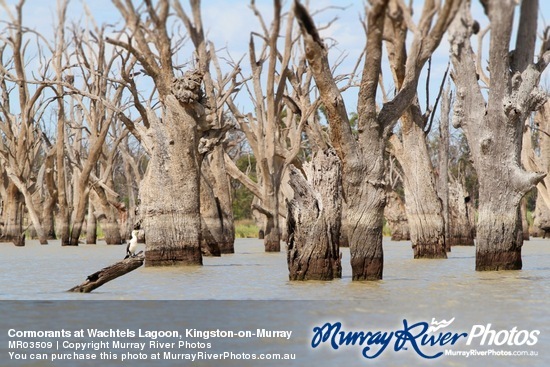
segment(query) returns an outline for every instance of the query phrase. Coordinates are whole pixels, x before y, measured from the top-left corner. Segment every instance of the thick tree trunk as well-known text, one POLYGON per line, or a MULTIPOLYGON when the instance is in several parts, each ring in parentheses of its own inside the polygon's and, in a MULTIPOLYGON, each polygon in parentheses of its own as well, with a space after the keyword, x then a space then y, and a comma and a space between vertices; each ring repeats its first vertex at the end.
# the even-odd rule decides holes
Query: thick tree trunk
POLYGON ((222 240, 218 243, 221 253, 234 253, 235 229, 232 205, 231 189, 230 180, 225 169, 223 146, 218 146, 214 148, 211 159, 212 159, 211 166, 214 179, 213 189, 217 199, 218 205, 218 210, 220 214, 220 219, 222 226, 222 240))
POLYGON ((204 256, 221 256, 220 244, 224 242, 223 218, 221 213, 219 201, 215 195, 210 184, 205 177, 204 172, 209 169, 208 165, 203 163, 201 171, 200 197, 201 213, 201 251, 204 256))
POLYGON ((118 245, 122 243, 122 238, 118 221, 118 212, 108 200, 105 192, 100 187, 97 191, 93 191, 89 194, 92 200, 94 209, 94 214, 101 227, 104 237, 104 239, 108 245, 118 245))
POLYGON ((180 103, 172 94, 165 97, 165 108, 162 122, 151 113, 150 129, 155 144, 146 174, 140 185, 140 215, 146 239, 146 266, 179 265, 202 265, 201 244, 200 195, 200 175, 197 162, 197 114, 198 102, 180 103))
POLYGON ((401 241, 410 240, 410 233, 404 203, 396 192, 390 190, 387 193, 386 205, 384 210, 384 214, 391 231, 391 241, 401 241))
POLYGON ((547 66, 544 56, 536 67, 532 64, 535 43, 538 5, 536 1, 522 1, 519 34, 513 59, 509 50, 514 20, 515 1, 485 1, 485 10, 491 22, 489 59, 490 85, 486 101, 478 83, 480 66, 476 70, 475 57, 470 42, 473 20, 466 1, 460 17, 455 20, 450 33, 451 53, 457 89, 453 122, 463 127, 470 147, 479 181, 479 209, 476 233, 476 270, 516 270, 522 268, 521 251, 523 240, 519 206, 521 198, 544 178, 547 174, 526 172, 520 163, 524 122, 533 111, 541 107, 548 97, 538 87, 542 70, 547 66))
MULTIPOLYGON (((404 173, 405 207, 409 226, 412 245, 415 259, 424 258, 447 258, 446 252, 442 202, 437 195, 435 180, 423 130, 413 119, 413 114, 408 112, 403 118, 402 147, 393 147, 404 173)), ((397 145, 396 140, 392 139, 392 144, 397 145)))
POLYGON ((224 216, 219 196, 215 194, 213 185, 215 181, 211 170, 212 168, 208 162, 204 161, 201 167, 200 201, 201 205, 202 231, 202 237, 201 246, 203 250, 203 255, 216 256, 220 256, 222 247, 226 249, 226 253, 232 253, 234 239, 227 239, 226 234, 224 216))
MULTIPOLYGON (((382 242, 383 216, 386 199, 385 186, 385 174, 384 165, 385 139, 367 139, 363 146, 361 157, 350 157, 343 165, 344 194, 347 199, 345 224, 348 229, 348 235, 350 247, 352 274, 352 279, 356 281, 382 279, 383 269, 383 253, 382 242), (362 157, 369 157, 367 170, 367 162, 362 157)), ((376 131, 369 131, 377 135, 376 131)))
POLYGON ((471 198, 460 182, 456 181, 448 186, 449 202, 449 227, 448 240, 450 246, 474 246, 474 229, 472 228, 473 218, 471 218, 473 214, 471 208, 471 198))
POLYGON ((280 248, 281 234, 279 228, 279 219, 278 215, 276 216, 267 216, 265 222, 264 242, 265 252, 280 252, 280 248))
POLYGON ((11 242, 16 246, 25 246, 25 235, 22 228, 23 212, 22 195, 14 184, 10 182, 6 191, 6 196, 4 204, 5 206, 4 211, 4 228, 2 241, 11 242))
POLYGON ((480 198, 479 215, 477 225, 476 270, 480 271, 493 270, 518 270, 522 268, 521 250, 523 242, 522 232, 522 228, 518 212, 518 203, 513 200, 489 200, 494 193, 494 187, 487 190, 480 184, 480 198))
POLYGON ((330 280, 341 277, 341 256, 338 243, 340 238, 341 212, 341 173, 340 162, 334 150, 328 150, 315 153, 311 163, 304 164, 304 170, 307 176, 307 181, 294 166, 290 166, 290 184, 294 191, 294 197, 288 204, 287 226, 289 237, 287 249, 287 260, 290 280, 330 280))

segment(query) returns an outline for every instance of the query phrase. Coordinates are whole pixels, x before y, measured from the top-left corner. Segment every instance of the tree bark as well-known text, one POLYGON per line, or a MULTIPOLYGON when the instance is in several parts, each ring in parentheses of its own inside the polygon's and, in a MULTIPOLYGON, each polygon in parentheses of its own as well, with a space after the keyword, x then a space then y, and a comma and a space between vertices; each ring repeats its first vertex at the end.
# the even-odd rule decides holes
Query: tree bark
POLYGON ((14 184, 10 182, 6 191, 6 197, 4 203, 4 222, 3 241, 7 242, 11 242, 16 246, 25 246, 25 235, 22 229, 23 212, 22 199, 22 195, 14 184))
POLYGON ((201 215, 203 228, 202 243, 207 248, 211 250, 207 251, 213 256, 218 256, 222 253, 233 253, 234 235, 229 237, 231 231, 225 228, 226 225, 232 226, 232 224, 225 221, 227 218, 222 208, 221 199, 215 192, 214 166, 205 160, 201 166, 201 186, 200 184, 201 215))
MULTIPOLYGON (((509 51, 515 7, 515 2, 510 0, 502 1, 489 0, 484 3, 486 13, 491 21, 490 46, 489 52, 490 88, 486 102, 478 83, 479 74, 475 64, 476 58, 471 47, 470 40, 473 24, 468 2, 464 3, 461 14, 453 24, 450 36, 452 62, 454 67, 453 78, 457 88, 453 121, 455 127, 462 126, 468 140, 479 181, 479 208, 476 232, 476 270, 516 270, 522 268, 521 249, 523 242, 521 222, 519 216, 519 205, 522 197, 547 174, 526 172, 520 165, 520 157, 524 122, 531 112, 541 107, 547 97, 537 86, 548 59, 547 41, 537 64, 526 62, 523 56, 528 55, 528 60, 533 60, 534 44, 518 39, 512 63, 509 51)), ((536 37, 537 1, 527 0, 522 2, 519 28, 525 31, 526 27, 531 29, 531 37, 536 37)))
POLYGON ((534 215, 533 231, 532 235, 535 237, 539 237, 546 238, 548 233, 550 233, 550 210, 543 199, 540 193, 537 197, 534 215))
POLYGON ((449 124, 451 104, 452 94, 451 96, 450 86, 449 84, 443 92, 441 104, 441 113, 439 131, 439 160, 439 172, 437 192, 442 202, 442 214, 444 222, 444 227, 446 250, 447 252, 451 251, 450 220, 449 197, 449 149, 450 141, 449 124))
POLYGON ((288 204, 287 226, 289 237, 287 249, 287 260, 290 280, 330 280, 341 277, 341 255, 339 251, 340 228, 341 222, 341 171, 340 162, 334 150, 319 151, 314 155, 311 162, 304 165, 304 169, 307 179, 294 166, 290 166, 290 184, 294 192, 294 197, 288 204))
MULTIPOLYGON (((304 37, 305 53, 327 114, 331 132, 331 141, 343 165, 344 195, 347 201, 346 214, 346 225, 349 230, 350 249, 353 280, 375 280, 382 279, 383 269, 383 255, 382 240, 383 214, 385 203, 385 169, 384 158, 387 140, 397 120, 414 100, 421 70, 423 66, 439 44, 446 29, 456 13, 458 6, 458 1, 446 1, 442 6, 436 7, 434 2, 426 2, 419 22, 419 26, 411 45, 411 56, 402 60, 405 65, 402 83, 396 86, 396 96, 379 108, 376 95, 382 66, 382 47, 384 40, 384 26, 390 1, 372 2, 367 14, 367 38, 365 58, 358 99, 357 139, 352 133, 344 101, 332 74, 327 55, 327 51, 312 20, 307 11, 299 2, 295 0, 295 13, 304 37), (436 13, 438 17, 436 21, 432 22, 436 13)), ((400 12, 408 12, 404 7, 400 12)), ((398 11, 391 15, 399 15, 398 11)))
POLYGON ((89 293, 95 289, 108 282, 132 271, 143 265, 145 257, 141 252, 134 257, 130 257, 100 270, 88 276, 85 282, 68 290, 68 292, 89 293))
POLYGON ((430 158, 426 143, 424 130, 418 120, 422 120, 422 116, 410 110, 417 106, 413 106, 402 116, 402 142, 399 142, 395 135, 390 139, 395 155, 403 170, 403 181, 405 193, 405 205, 414 255, 414 259, 425 258, 447 258, 445 243, 445 230, 442 214, 443 210, 442 203, 436 192, 436 185, 430 158))
POLYGON ((448 186, 449 202, 449 227, 448 240, 450 246, 474 246, 474 229, 472 228, 473 218, 473 211, 471 208, 471 200, 470 196, 462 184, 458 181, 454 181, 448 186))
POLYGON ((391 241, 401 241, 410 240, 410 233, 404 203, 396 192, 389 190, 386 195, 387 201, 384 211, 384 215, 391 230, 391 241))
POLYGON ((86 229, 86 244, 90 244, 89 245, 98 243, 97 242, 97 220, 95 215, 93 206, 92 201, 93 200, 89 199, 88 208, 87 222, 86 229))
POLYGON ((520 207, 520 215, 522 226, 523 240, 525 241, 530 240, 529 224, 527 220, 527 202, 525 198, 526 197, 524 197, 521 202, 520 207))
POLYGON ((170 95, 165 98, 162 122, 150 112, 150 131, 154 136, 153 140, 155 144, 145 176, 140 185, 140 215, 146 238, 146 256, 147 266, 178 265, 202 265, 202 257, 200 248, 201 238, 200 204, 200 176, 197 160, 197 121, 200 116, 200 105, 197 97, 193 100, 184 98, 188 92, 199 93, 194 88, 200 88, 200 75, 187 72, 184 78, 175 82, 173 90, 180 98, 170 95))

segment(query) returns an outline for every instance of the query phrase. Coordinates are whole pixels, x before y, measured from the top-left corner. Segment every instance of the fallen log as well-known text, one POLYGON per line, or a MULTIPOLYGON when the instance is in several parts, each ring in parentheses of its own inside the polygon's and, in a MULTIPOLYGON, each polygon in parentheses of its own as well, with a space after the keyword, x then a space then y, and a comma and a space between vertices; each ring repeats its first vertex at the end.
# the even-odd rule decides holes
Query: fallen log
POLYGON ((85 282, 68 290, 70 292, 88 293, 106 283, 130 272, 138 268, 143 265, 145 258, 143 251, 141 251, 134 256, 125 259, 102 269, 88 276, 85 282))

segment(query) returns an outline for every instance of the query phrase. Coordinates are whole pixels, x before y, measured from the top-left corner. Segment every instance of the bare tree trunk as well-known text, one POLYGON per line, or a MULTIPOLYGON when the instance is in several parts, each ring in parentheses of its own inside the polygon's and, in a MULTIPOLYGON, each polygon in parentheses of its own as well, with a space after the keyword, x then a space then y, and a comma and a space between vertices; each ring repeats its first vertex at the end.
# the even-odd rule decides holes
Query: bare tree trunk
POLYGON ((49 155, 46 157, 45 168, 45 184, 47 191, 46 197, 43 205, 42 212, 42 221, 43 229, 46 235, 47 239, 56 239, 55 227, 54 218, 54 209, 56 204, 57 198, 57 191, 55 190, 54 167, 54 155, 49 155))
MULTIPOLYGON (((216 194, 217 191, 222 195, 228 195, 228 192, 223 193, 216 189, 216 180, 214 176, 218 168, 213 165, 206 158, 201 165, 201 185, 200 189, 201 197, 201 216, 203 220, 202 224, 204 225, 203 232, 202 244, 210 248, 211 254, 217 256, 222 253, 233 253, 234 234, 231 238, 227 238, 230 231, 225 228, 226 224, 232 226, 232 224, 225 221, 226 217, 221 203, 222 197, 216 194)), ((217 173, 216 177, 221 176, 217 173)))
POLYGON ((522 224, 523 240, 525 241, 530 240, 529 229, 529 224, 527 220, 527 202, 525 198, 526 197, 524 197, 521 202, 520 207, 520 216, 522 224))
POLYGON ((449 125, 451 102, 452 95, 451 97, 450 84, 444 91, 442 96, 439 132, 440 141, 439 144, 439 175, 437 191, 442 202, 442 212, 444 223, 444 227, 446 250, 447 252, 451 251, 450 230, 449 188, 449 148, 450 142, 449 125))
MULTIPOLYGON (((345 180, 344 191, 347 200, 345 224, 348 230, 353 280, 375 280, 382 279, 383 269, 383 250, 382 246, 383 214, 386 201, 385 188, 385 180, 384 157, 386 144, 385 139, 373 138, 365 138, 364 142, 368 142, 372 144, 363 144, 362 155, 369 158, 368 167, 366 161, 358 156, 348 158, 344 164, 343 175, 345 180)), ((364 135, 379 134, 375 129, 369 129, 364 135)))
POLYGON ((473 220, 471 210, 471 200, 470 196, 466 191, 463 185, 457 180, 448 186, 449 202, 449 231, 448 236, 449 246, 474 246, 474 232, 472 226, 473 220))
POLYGON ((549 209, 541 195, 539 194, 537 197, 534 215, 533 231, 531 234, 535 237, 539 237, 546 238, 548 233, 550 233, 550 209, 549 209))
POLYGON ((493 199, 494 189, 506 179, 495 180, 484 177, 480 181, 479 202, 480 200, 477 228, 476 270, 480 271, 489 270, 516 270, 522 268, 521 249, 523 243, 522 228, 518 210, 519 200, 514 198, 502 198, 498 201, 493 199), (482 181, 488 182, 485 185, 481 184, 482 181))
MULTIPOLYGON (((166 98, 162 124, 151 112, 150 131, 154 135, 155 146, 145 176, 140 185, 140 215, 146 238, 146 266, 174 265, 178 264, 191 265, 203 265, 200 247, 201 239, 200 204, 200 175, 197 163, 197 113, 194 106, 199 102, 181 103, 172 95, 168 95, 166 98), (167 236, 167 232, 174 235, 167 236)), ((194 75, 187 75, 189 83, 193 83, 194 75)))
POLYGON ((384 214, 391 231, 391 241, 399 241, 410 240, 410 233, 404 203, 396 192, 391 190, 387 192, 387 202, 385 207, 384 214))
POLYGON ((114 215, 114 212, 111 208, 109 215, 102 221, 101 226, 104 235, 104 239, 108 245, 119 245, 123 243, 119 225, 116 219, 116 215, 114 215))
POLYGON ((330 280, 341 277, 341 255, 339 251, 339 246, 341 218, 341 171, 340 162, 334 150, 317 151, 310 163, 305 163, 304 168, 307 180, 302 175, 294 166, 290 166, 290 184, 294 191, 294 197, 288 204, 287 224, 289 236, 287 251, 287 258, 290 280, 330 280))
POLYGON ((201 218, 201 228, 202 232, 201 237, 201 248, 203 256, 220 256, 221 254, 220 244, 223 243, 224 238, 223 219, 220 208, 219 200, 214 194, 212 187, 205 176, 210 168, 206 162, 203 162, 201 172, 200 194, 201 218))
POLYGON ((86 227, 86 244, 96 244, 97 242, 97 221, 96 217, 94 213, 94 209, 93 204, 91 199, 90 197, 88 204, 87 224, 86 227))
POLYGON ((10 182, 6 191, 6 196, 4 204, 4 222, 3 241, 7 242, 11 242, 16 246, 25 246, 25 235, 22 228, 23 213, 22 200, 22 195, 14 184, 10 182))
POLYGON ((94 210, 94 215, 99 222, 104 235, 104 239, 108 245, 120 245, 122 242, 122 238, 120 232, 120 228, 118 220, 118 212, 108 200, 105 191, 99 188, 89 194, 92 199, 94 210))
POLYGON ((436 192, 436 185, 431 162, 425 139, 425 134, 418 120, 422 120, 422 116, 416 116, 411 107, 402 118, 402 142, 400 142, 394 134, 390 140, 395 154, 404 172, 403 182, 405 191, 405 205, 415 259, 422 258, 447 258, 446 253, 444 223, 442 215, 443 210, 442 203, 436 192))
MULTIPOLYGON (((380 78, 386 18, 391 3, 387 0, 373 3, 367 14, 367 41, 363 72, 360 85, 357 111, 358 117, 357 124, 358 128, 357 139, 352 133, 344 101, 332 74, 327 55, 327 50, 308 12, 299 2, 295 0, 295 13, 303 34, 307 60, 311 68, 322 101, 326 109, 331 132, 331 141, 343 164, 344 194, 347 200, 346 217, 350 246, 352 273, 353 280, 375 280, 382 279, 383 269, 383 255, 382 240, 383 214, 385 203, 385 169, 384 158, 387 140, 397 120, 414 100, 421 69, 439 44, 446 29, 456 13, 458 6, 458 1, 447 1, 437 6, 432 2, 426 2, 418 25, 424 30, 415 32, 411 46, 410 57, 405 56, 401 59, 400 66, 404 66, 397 85, 395 97, 379 108, 376 95, 380 78), (433 17, 438 12, 437 22, 432 22, 433 17)), ((401 30, 406 29, 403 14, 411 15, 409 9, 403 8, 393 13, 397 16, 389 19, 401 30)), ((406 49, 406 45, 404 40, 393 39, 401 56, 406 49)))
POLYGON ((453 123, 463 128, 468 140, 479 181, 479 210, 476 231, 476 270, 516 270, 522 268, 521 249, 523 240, 519 206, 522 197, 547 174, 526 172, 521 166, 520 159, 524 122, 531 112, 540 108, 547 98, 545 93, 538 88, 541 73, 547 65, 549 40, 545 40, 537 64, 533 64, 538 11, 538 0, 526 0, 522 2, 518 34, 514 56, 510 56, 510 47, 516 2, 509 0, 503 1, 489 0, 482 3, 491 22, 489 58, 490 86, 486 101, 479 85, 479 79, 486 79, 483 65, 476 65, 476 56, 473 52, 470 42, 474 22, 471 16, 469 2, 465 2, 459 17, 454 21, 450 36, 452 61, 454 68, 454 81, 457 87, 453 123))

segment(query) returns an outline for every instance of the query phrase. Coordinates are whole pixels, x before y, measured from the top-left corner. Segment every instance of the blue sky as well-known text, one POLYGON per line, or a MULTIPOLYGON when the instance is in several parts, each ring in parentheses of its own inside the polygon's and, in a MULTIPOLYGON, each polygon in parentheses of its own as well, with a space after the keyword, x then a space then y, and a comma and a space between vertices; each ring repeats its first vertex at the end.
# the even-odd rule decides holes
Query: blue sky
MULTIPOLYGON (((221 53, 229 52, 234 59, 238 59, 247 52, 250 31, 259 31, 259 24, 249 7, 249 0, 202 0, 203 22, 209 38, 214 41, 218 49, 226 48, 221 53)), ((310 2, 313 9, 329 8, 314 19, 321 24, 338 17, 329 29, 322 31, 322 37, 329 38, 336 42, 330 56, 334 59, 344 54, 348 55, 341 67, 341 72, 349 72, 364 47, 365 37, 360 20, 364 13, 364 0, 316 0, 310 2), (347 6, 345 10, 333 8, 329 6, 347 6)), ((53 26, 55 22, 56 0, 27 0, 25 5, 24 19, 27 26, 43 33, 53 35, 53 26)), ((114 23, 120 20, 118 12, 110 0, 89 0, 85 2, 93 14, 97 23, 114 23)), ((438 90, 441 76, 447 65, 448 45, 445 38, 433 58, 431 89, 430 96, 433 101, 438 90)), ((69 11, 70 22, 85 23, 85 17, 82 13, 83 0, 71 0, 69 11)), ((541 1, 539 28, 542 30, 544 24, 550 21, 550 1, 541 1)), ((256 5, 265 15, 268 25, 272 12, 272 0, 257 0, 256 5)), ((350 90, 345 96, 349 112, 354 111, 356 104, 357 90, 350 90)), ((474 1, 474 16, 482 25, 486 23, 486 19, 479 5, 474 1)), ((385 83, 391 91, 391 77, 388 73, 384 78, 385 83)), ((290 7, 291 1, 287 0, 283 2, 287 11, 290 7)), ((5 11, 0 9, 0 19, 6 19, 5 11)), ((415 1, 415 7, 420 8, 423 1, 415 1)), ((184 7, 188 8, 187 0, 181 1, 184 7)), ((15 0, 7 0, 7 4, 16 4, 15 0)), ((247 58, 242 68, 246 70, 247 58)), ((421 81, 421 92, 425 82, 421 81)))

